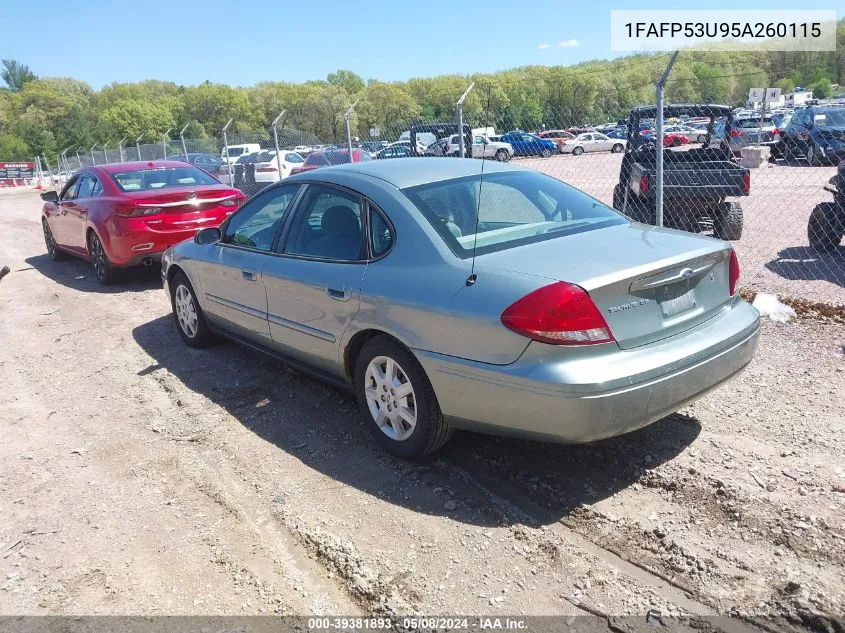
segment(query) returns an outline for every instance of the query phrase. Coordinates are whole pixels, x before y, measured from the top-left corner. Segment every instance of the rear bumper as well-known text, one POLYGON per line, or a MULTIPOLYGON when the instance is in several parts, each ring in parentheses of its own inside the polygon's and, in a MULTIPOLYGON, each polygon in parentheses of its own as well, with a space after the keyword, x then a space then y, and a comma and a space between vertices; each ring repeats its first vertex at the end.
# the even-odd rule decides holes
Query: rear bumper
POLYGON ((496 366, 415 350, 432 383, 444 415, 457 427, 497 434, 525 436, 565 443, 582 443, 619 435, 645 426, 678 410, 733 377, 751 361, 758 343, 760 323, 757 311, 745 302, 737 300, 732 307, 698 327, 655 344, 622 351, 614 344, 604 345, 602 352, 595 348, 563 349, 532 342, 520 359, 510 365, 496 366))
MULTIPOLYGON (((186 240, 193 239, 199 229, 194 228, 185 230, 164 232, 150 230, 134 232, 130 234, 111 238, 108 250, 111 263, 119 267, 129 267, 142 264, 146 258, 151 258, 155 261, 159 261, 167 248, 186 240)), ((209 222, 207 226, 217 226, 209 222)))

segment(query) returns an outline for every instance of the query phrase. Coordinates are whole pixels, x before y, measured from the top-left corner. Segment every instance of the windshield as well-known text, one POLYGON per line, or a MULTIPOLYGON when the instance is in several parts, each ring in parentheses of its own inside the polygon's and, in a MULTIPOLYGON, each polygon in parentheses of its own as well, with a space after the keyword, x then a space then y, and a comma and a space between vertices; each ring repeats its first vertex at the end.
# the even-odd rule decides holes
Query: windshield
POLYGON ((836 126, 837 127, 845 127, 845 108, 837 108, 833 109, 817 109, 814 113, 813 120, 815 124, 820 127, 836 126))
POLYGON ((245 148, 241 147, 228 147, 228 157, 236 157, 240 156, 245 152, 245 148))
POLYGON ((539 173, 528 171, 488 174, 482 179, 481 175, 436 182, 404 189, 403 192, 422 213, 454 253, 461 258, 471 257, 474 245, 478 255, 626 222, 623 217, 600 202, 562 182, 539 173))
POLYGON ((112 173, 111 177, 121 190, 125 192, 152 190, 174 187, 201 185, 215 185, 219 182, 205 172, 195 167, 187 165, 183 167, 174 167, 151 169, 144 169, 112 173))

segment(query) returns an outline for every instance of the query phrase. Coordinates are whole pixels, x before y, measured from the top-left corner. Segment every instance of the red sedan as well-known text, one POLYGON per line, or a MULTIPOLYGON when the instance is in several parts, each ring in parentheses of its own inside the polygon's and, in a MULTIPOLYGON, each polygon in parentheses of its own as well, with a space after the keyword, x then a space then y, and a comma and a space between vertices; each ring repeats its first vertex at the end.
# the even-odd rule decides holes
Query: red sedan
POLYGON ((368 152, 362 149, 353 149, 352 154, 352 161, 350 161, 350 153, 348 149, 343 150, 326 150, 313 152, 308 155, 303 165, 293 168, 289 174, 292 175, 328 166, 344 164, 351 162, 359 162, 373 160, 368 152))
POLYGON ((48 254, 52 260, 58 260, 69 254, 91 261, 99 281, 106 285, 114 281, 120 268, 153 264, 169 246, 193 237, 200 228, 219 225, 244 202, 245 196, 237 189, 224 185, 204 171, 183 162, 161 161, 106 164, 87 168, 76 173, 60 192, 50 191, 43 193, 42 225, 48 254))

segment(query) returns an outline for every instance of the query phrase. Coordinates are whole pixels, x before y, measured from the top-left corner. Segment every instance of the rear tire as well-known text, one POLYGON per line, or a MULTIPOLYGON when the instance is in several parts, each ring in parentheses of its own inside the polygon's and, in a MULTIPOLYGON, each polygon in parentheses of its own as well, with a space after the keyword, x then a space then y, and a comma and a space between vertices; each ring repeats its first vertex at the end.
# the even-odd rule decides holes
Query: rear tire
POLYGON ((88 252, 96 276, 99 282, 105 286, 113 284, 118 280, 119 272, 110 261, 103 245, 96 233, 91 229, 88 234, 88 252))
POLYGON ((444 419, 432 386, 422 367, 412 354, 388 336, 378 336, 366 342, 358 355, 355 365, 355 389, 361 413, 367 427, 378 444, 386 451, 403 459, 417 459, 437 451, 450 439, 453 431, 444 419), (398 414, 401 409, 406 417, 398 414), (407 419, 412 417, 413 425, 407 419))
POLYGON ((67 259, 68 255, 59 247, 54 238, 46 218, 42 217, 42 225, 47 253, 51 261, 61 261, 67 259))
POLYGON ((617 143, 613 145, 611 149, 611 153, 620 153, 622 152, 624 148, 622 144, 617 143))
POLYGON ((809 219, 807 232, 810 245, 818 252, 827 253, 834 251, 840 244, 845 233, 845 227, 841 216, 845 215, 845 210, 840 208, 834 203, 821 203, 814 208, 809 219))
POLYGON ((175 274, 170 284, 171 292, 171 304, 178 331, 185 344, 193 348, 205 348, 215 342, 215 338, 208 326, 203 312, 192 286, 184 273, 180 271, 175 274))
POLYGON ((808 144, 807 149, 805 153, 806 159, 810 166, 817 166, 821 165, 821 161, 817 151, 815 147, 812 142, 808 144))
POLYGON ((552 153, 551 150, 547 148, 543 148, 540 153, 540 155, 544 158, 550 158, 552 153))
POLYGON ((572 153, 574 156, 578 156, 584 153, 584 151, 582 147, 578 146, 573 149, 572 153))
POLYGON ((725 202, 717 212, 713 220, 714 230, 714 236, 721 239, 729 241, 736 241, 740 240, 743 229, 743 213, 741 205, 737 202, 725 202))
POLYGON ((509 158, 509 155, 506 149, 500 149, 495 152, 495 159, 500 162, 507 162, 509 158))

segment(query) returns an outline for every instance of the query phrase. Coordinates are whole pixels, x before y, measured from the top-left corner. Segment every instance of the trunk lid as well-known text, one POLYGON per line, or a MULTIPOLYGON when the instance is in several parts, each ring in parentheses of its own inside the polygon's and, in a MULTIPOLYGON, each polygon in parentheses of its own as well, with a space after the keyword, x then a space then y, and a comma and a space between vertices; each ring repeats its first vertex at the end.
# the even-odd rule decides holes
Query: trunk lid
POLYGON ((158 213, 142 218, 154 230, 178 230, 195 229, 218 225, 237 209, 243 200, 243 193, 224 185, 200 188, 192 187, 169 188, 159 191, 147 191, 129 192, 124 195, 137 207, 143 209, 161 209, 158 213), (237 205, 230 202, 237 201, 237 205))
POLYGON ((475 260, 480 277, 486 267, 497 268, 577 284, 586 290, 601 312, 619 346, 626 349, 654 342, 690 329, 714 316, 731 301, 729 289, 730 244, 698 235, 638 224, 604 228, 484 255, 475 260))

